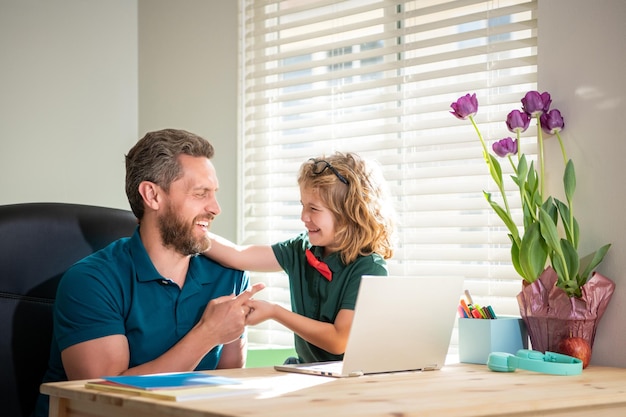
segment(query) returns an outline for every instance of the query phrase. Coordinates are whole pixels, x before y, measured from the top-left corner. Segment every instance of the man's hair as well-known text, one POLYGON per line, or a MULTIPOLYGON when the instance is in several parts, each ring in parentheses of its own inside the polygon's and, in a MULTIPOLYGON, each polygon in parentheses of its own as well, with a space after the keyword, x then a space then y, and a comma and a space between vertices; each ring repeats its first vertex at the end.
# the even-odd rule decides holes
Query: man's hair
POLYGON ((320 198, 333 214, 335 219, 335 236, 342 261, 346 265, 352 263, 359 255, 366 256, 375 252, 387 259, 393 255, 393 240, 395 228, 396 215, 392 205, 387 184, 378 165, 373 161, 366 161, 356 154, 336 152, 332 155, 308 160, 301 165, 298 178, 298 184, 305 189, 315 190, 320 198), (322 161, 329 163, 330 167, 322 169, 325 165, 322 161))
POLYGON ((132 210, 136 217, 141 220, 144 214, 144 204, 139 189, 140 182, 149 181, 158 185, 167 192, 171 183, 180 177, 181 169, 178 156, 182 154, 197 157, 213 158, 214 148, 208 141, 197 135, 183 130, 169 129, 164 129, 148 133, 133 146, 125 157, 126 169, 126 194, 132 210))

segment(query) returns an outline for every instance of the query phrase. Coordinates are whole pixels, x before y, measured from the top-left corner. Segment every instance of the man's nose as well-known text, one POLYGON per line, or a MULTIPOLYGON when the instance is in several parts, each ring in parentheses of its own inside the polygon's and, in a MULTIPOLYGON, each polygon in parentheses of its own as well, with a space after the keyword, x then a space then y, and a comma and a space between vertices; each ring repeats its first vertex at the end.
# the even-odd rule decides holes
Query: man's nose
POLYGON ((216 216, 221 213, 221 208, 217 199, 212 199, 212 201, 206 206, 205 210, 210 213, 211 213, 215 216, 216 216))

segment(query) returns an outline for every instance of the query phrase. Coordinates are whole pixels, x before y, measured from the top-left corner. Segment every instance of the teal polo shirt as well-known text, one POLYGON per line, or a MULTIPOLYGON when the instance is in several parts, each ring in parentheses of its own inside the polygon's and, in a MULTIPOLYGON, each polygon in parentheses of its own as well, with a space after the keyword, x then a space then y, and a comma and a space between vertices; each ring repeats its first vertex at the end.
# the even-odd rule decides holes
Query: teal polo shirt
MULTIPOLYGON (((360 282, 363 275, 370 275, 387 276, 388 272, 384 258, 376 253, 366 256, 359 256, 355 261, 348 265, 343 264, 338 252, 330 254, 326 259, 322 257, 323 247, 311 246, 307 233, 304 232, 296 237, 286 241, 272 245, 275 256, 281 266, 289 276, 291 303, 293 312, 315 320, 333 324, 340 309, 354 310, 360 282), (305 251, 309 247, 315 256, 327 264, 333 273, 331 282, 306 262, 305 251)), ((294 338, 296 351, 300 361, 307 363, 311 362, 341 360, 344 356, 330 353, 306 341, 295 334, 294 338)))
MULTIPOLYGON (((130 353, 130 368, 155 359, 175 345, 199 320, 209 301, 220 296, 240 293, 249 287, 249 277, 246 272, 226 268, 203 256, 191 257, 185 283, 182 288, 159 274, 152 263, 139 236, 139 227, 131 237, 121 239, 76 263, 66 272, 60 282, 54 307, 54 326, 49 367, 43 382, 67 380, 61 359, 61 351, 75 344, 106 336, 120 334, 127 336, 130 353)), ((210 351, 199 363, 197 370, 211 370, 217 367, 223 345, 219 345, 210 351)))

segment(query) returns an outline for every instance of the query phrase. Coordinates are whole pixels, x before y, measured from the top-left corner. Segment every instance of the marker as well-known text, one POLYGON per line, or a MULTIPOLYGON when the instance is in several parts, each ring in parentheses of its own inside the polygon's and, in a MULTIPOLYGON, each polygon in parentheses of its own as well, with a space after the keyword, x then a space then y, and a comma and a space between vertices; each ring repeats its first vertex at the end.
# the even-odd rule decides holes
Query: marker
POLYGON ((482 307, 481 306, 476 304, 474 307, 475 311, 478 311, 480 318, 486 318, 486 316, 484 312, 482 307))
POLYGON ((471 305, 472 304, 474 304, 471 296, 469 290, 465 290, 464 293, 467 300, 467 303, 471 305))
POLYGON ((471 319, 472 315, 469 308, 464 299, 461 299, 460 302, 462 308, 466 314, 469 319, 470 317, 471 319))

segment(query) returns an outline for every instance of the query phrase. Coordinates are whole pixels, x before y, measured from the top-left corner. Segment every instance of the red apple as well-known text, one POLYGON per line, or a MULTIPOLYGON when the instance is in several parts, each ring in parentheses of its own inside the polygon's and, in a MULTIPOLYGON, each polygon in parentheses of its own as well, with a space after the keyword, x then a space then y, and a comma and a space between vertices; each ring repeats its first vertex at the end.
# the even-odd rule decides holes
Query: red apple
POLYGON ((580 337, 569 337, 564 339, 559 343, 558 348, 558 353, 560 353, 580 359, 582 361, 583 369, 587 367, 590 361, 592 352, 591 347, 588 342, 584 339, 580 337))

